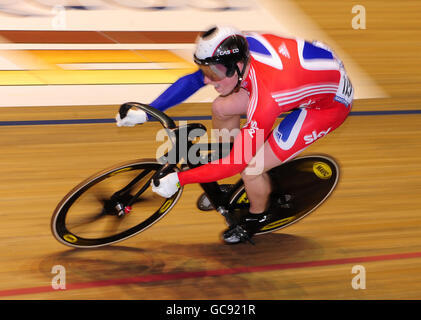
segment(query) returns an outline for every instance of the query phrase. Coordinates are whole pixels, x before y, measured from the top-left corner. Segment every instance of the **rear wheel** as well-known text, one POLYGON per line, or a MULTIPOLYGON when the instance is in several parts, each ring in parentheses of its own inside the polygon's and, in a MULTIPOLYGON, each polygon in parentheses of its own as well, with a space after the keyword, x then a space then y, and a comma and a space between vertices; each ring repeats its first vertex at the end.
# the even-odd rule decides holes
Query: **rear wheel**
POLYGON ((102 171, 85 180, 78 185, 65 196, 55 209, 51 222, 52 233, 59 242, 72 247, 97 247, 119 242, 135 235, 145 230, 161 219, 171 210, 182 194, 182 187, 171 197, 166 199, 159 196, 151 190, 151 177, 163 166, 152 159, 143 159, 125 163, 102 171))
MULTIPOLYGON (((286 227, 301 220, 312 212, 322 204, 329 196, 335 188, 337 184, 339 176, 339 167, 335 160, 327 156, 313 155, 294 159, 268 171, 273 182, 275 199, 277 203, 273 205, 274 211, 271 212, 274 217, 271 222, 261 228, 255 235, 272 232, 286 227)), ((234 216, 238 215, 247 210, 250 205, 243 185, 236 191, 230 201, 230 209, 234 216)))

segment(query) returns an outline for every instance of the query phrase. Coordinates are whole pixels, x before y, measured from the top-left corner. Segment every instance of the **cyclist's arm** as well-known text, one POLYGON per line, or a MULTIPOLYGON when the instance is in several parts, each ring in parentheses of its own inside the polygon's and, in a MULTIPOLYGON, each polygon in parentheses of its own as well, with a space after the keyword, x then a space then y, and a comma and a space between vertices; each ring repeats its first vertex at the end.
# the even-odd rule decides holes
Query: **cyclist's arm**
POLYGON ((169 87, 157 98, 150 104, 153 107, 162 111, 163 111, 182 102, 188 98, 205 85, 204 80, 204 76, 201 70, 195 72, 187 75, 180 78, 169 87))
MULTIPOLYGON (((269 103, 265 105, 257 106, 256 111, 246 126, 242 128, 240 132, 235 138, 233 147, 229 155, 222 159, 216 160, 212 162, 196 168, 181 172, 177 175, 181 186, 193 183, 205 183, 220 180, 237 174, 243 171, 259 149, 264 143, 271 132, 272 127, 278 115, 277 112, 278 108, 275 108, 269 103)), ((260 163, 259 165, 264 165, 260 163)))
POLYGON ((242 146, 246 132, 242 130, 235 139, 233 147, 229 155, 222 159, 214 161, 199 167, 178 173, 178 178, 181 186, 193 183, 206 183, 220 180, 237 174, 243 171, 251 159, 244 157, 245 151, 242 155, 242 146))

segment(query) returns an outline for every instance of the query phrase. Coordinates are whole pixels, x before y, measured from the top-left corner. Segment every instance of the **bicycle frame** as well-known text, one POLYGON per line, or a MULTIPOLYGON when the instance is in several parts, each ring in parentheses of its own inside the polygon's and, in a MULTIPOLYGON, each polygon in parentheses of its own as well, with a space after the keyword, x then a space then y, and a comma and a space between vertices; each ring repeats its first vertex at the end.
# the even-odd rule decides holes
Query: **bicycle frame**
MULTIPOLYGON (((164 176, 181 162, 184 157, 185 163, 180 166, 186 165, 190 168, 194 168, 203 164, 203 160, 197 164, 192 162, 190 158, 180 153, 180 144, 182 141, 181 136, 186 139, 186 149, 187 155, 194 144, 197 148, 198 144, 193 143, 194 138, 201 136, 206 132, 206 127, 199 123, 193 123, 178 127, 173 120, 164 113, 148 105, 136 102, 124 103, 120 108, 120 114, 122 118, 126 115, 129 109, 133 107, 137 107, 158 120, 167 132, 169 139, 172 143, 172 149, 165 154, 162 158, 170 158, 174 160, 173 163, 166 162, 162 169, 156 173, 152 179, 155 184, 159 184, 159 179, 164 176), (195 130, 198 130, 191 136, 189 134, 195 130)), ((214 208, 219 212, 230 222, 229 213, 226 208, 233 193, 238 187, 242 185, 242 180, 239 180, 232 189, 232 191, 227 193, 222 191, 218 182, 212 182, 199 184, 207 195, 214 208)), ((224 150, 224 143, 208 143, 206 150, 211 151, 215 151, 215 147, 220 148, 217 150, 224 150)), ((205 156, 209 159, 209 154, 205 156)))

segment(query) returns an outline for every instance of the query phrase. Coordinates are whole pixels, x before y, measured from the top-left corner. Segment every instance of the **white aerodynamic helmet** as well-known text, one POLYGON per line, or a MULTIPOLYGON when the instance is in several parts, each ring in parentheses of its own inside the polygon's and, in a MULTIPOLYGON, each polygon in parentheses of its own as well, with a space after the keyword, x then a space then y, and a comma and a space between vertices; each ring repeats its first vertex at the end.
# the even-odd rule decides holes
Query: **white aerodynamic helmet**
POLYGON ((194 61, 204 73, 208 77, 213 80, 220 80, 226 77, 232 77, 235 73, 237 71, 239 78, 242 79, 245 67, 242 72, 238 69, 237 62, 243 62, 245 66, 250 59, 250 55, 248 43, 244 35, 238 30, 232 27, 220 26, 215 26, 200 34, 196 42, 196 50, 194 54, 194 61))

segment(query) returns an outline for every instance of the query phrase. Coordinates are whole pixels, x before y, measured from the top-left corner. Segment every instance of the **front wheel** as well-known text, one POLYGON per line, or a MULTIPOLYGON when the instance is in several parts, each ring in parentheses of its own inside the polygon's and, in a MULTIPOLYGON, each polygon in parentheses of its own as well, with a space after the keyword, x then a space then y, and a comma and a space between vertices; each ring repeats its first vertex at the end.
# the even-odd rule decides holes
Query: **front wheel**
POLYGON ((163 166, 153 159, 142 159, 124 163, 102 171, 83 181, 67 194, 57 206, 52 217, 51 224, 52 233, 59 242, 68 246, 87 248, 98 247, 118 242, 133 236, 147 229, 166 215, 178 201, 182 193, 182 187, 170 198, 163 198, 153 192, 150 185, 152 177, 163 166))
MULTIPOLYGON (((286 227, 297 222, 307 216, 322 204, 326 200, 336 187, 339 177, 339 167, 335 160, 328 156, 316 155, 311 155, 294 159, 268 171, 268 173, 272 181, 274 198, 277 203, 271 205, 272 211, 274 218, 271 222, 261 228, 256 235, 272 232, 286 227)), ((238 215, 248 209, 249 201, 243 185, 232 196, 230 202, 230 211, 238 215)))

